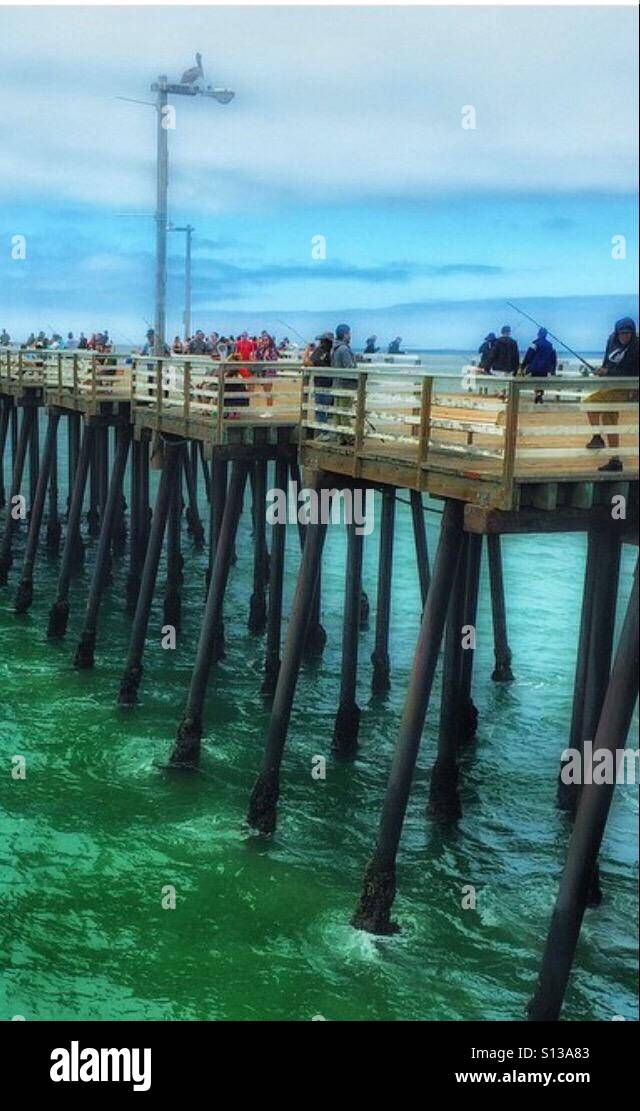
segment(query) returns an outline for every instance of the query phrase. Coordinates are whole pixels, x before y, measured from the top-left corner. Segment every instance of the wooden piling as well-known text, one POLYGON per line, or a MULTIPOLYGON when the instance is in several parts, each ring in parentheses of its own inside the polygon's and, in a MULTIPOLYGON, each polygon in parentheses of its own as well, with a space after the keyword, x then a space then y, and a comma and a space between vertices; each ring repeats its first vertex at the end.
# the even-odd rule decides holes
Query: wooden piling
POLYGON ((248 624, 249 631, 256 636, 265 630, 267 619, 266 591, 267 581, 266 508, 267 465, 265 459, 257 459, 254 465, 252 489, 253 493, 252 509, 253 529, 253 588, 251 596, 248 624))
POLYGON ((143 516, 142 487, 142 463, 143 441, 133 439, 131 447, 130 482, 130 532, 129 566, 126 590, 126 605, 129 610, 134 609, 137 599, 140 582, 140 575, 143 561, 142 542, 143 516))
POLYGON ((30 519, 20 583, 17 592, 14 607, 16 613, 21 614, 27 612, 33 600, 33 576, 48 484, 51 470, 57 426, 60 418, 59 413, 51 411, 48 418, 42 461, 39 471, 34 500, 30 519))
POLYGON ((494 639, 495 667, 490 678, 497 682, 512 682, 514 678, 511 667, 512 657, 508 642, 507 633, 506 611, 500 535, 496 534, 487 534, 487 543, 494 639))
MULTIPOLYGON (((286 521, 277 521, 272 524, 268 614, 267 621, 265 665, 264 679, 261 690, 263 695, 271 698, 274 694, 281 665, 280 656, 285 552, 286 538, 286 521)), ((275 488, 281 490, 286 490, 288 467, 286 457, 279 455, 276 460, 275 469, 275 488)))
POLYGON ((428 553, 425 517, 422 495, 419 491, 411 489, 410 494, 410 501, 416 558, 419 581, 422 609, 425 604, 430 582, 430 571, 428 553))
MULTIPOLYGON (((570 974, 614 790, 615 783, 585 782, 581 791, 575 821, 548 935, 536 990, 528 1009, 529 1019, 536 1021, 556 1021, 559 1017, 570 974)), ((614 767, 623 752, 638 692, 638 638, 638 571, 636 566, 635 579, 593 743, 593 753, 606 750, 612 755, 614 767)))
POLYGON ((81 424, 82 418, 80 413, 69 411, 67 419, 67 485, 68 489, 67 506, 67 512, 70 506, 72 493, 80 450, 82 430, 81 424))
POLYGON ((92 439, 92 444, 89 483, 89 507, 86 516, 89 537, 94 538, 98 536, 99 530, 100 474, 99 476, 100 456, 98 448, 98 438, 97 429, 94 429, 94 435, 92 439))
POLYGON ((142 660, 149 618, 166 524, 175 471, 179 464, 179 444, 165 439, 162 454, 162 467, 145 556, 137 602, 132 624, 132 629, 127 659, 121 680, 118 700, 121 705, 134 705, 143 672, 142 660))
MULTIPOLYGON (((211 494, 209 510, 209 544, 208 565, 206 573, 206 584, 205 601, 208 594, 215 557, 224 511, 227 493, 228 477, 228 462, 221 459, 215 459, 212 463, 211 482, 211 494)), ((225 654, 224 621, 221 611, 218 627, 214 634, 213 655, 212 660, 213 664, 224 658, 225 654)))
POLYGON ((276 828, 278 799, 280 786, 280 770, 289 724, 308 620, 327 526, 322 523, 310 523, 306 528, 305 540, 283 655, 272 706, 261 769, 252 790, 247 819, 249 827, 263 834, 271 834, 276 828))
POLYGON ((85 614, 83 627, 75 654, 74 665, 77 669, 84 670, 93 667, 99 610, 103 591, 107 580, 110 556, 110 549, 119 501, 122 495, 122 488, 129 450, 131 435, 129 426, 120 429, 108 492, 101 517, 101 529, 88 599, 85 614))
POLYGON ((52 441, 48 485, 49 494, 48 501, 48 514, 46 534, 46 546, 49 553, 55 556, 59 551, 61 536, 61 524, 59 514, 59 485, 58 462, 58 431, 59 421, 62 411, 57 409, 58 419, 55 424, 52 441))
POLYGON ((67 528, 57 586, 56 598, 50 611, 47 635, 50 639, 61 639, 65 634, 68 620, 69 608, 68 594, 72 569, 77 558, 77 544, 81 515, 88 472, 94 447, 94 427, 89 423, 85 423, 81 446, 77 464, 67 523, 67 528))
POLYGON ((447 498, 442 518, 440 539, 425 605, 402 720, 396 745, 374 853, 365 873, 362 892, 352 922, 357 928, 376 934, 394 933, 398 926, 391 922, 390 914, 396 891, 396 858, 413 775, 432 686, 451 591, 462 545, 463 504, 447 498))
POLYGON ((40 406, 36 405, 32 405, 32 419, 29 443, 29 517, 35 501, 40 464, 39 421, 40 406))
POLYGON ((343 620, 341 674, 339 704, 334 726, 332 746, 337 755, 348 758, 354 755, 357 745, 361 711, 356 698, 358 651, 358 635, 360 622, 361 582, 363 551, 363 533, 353 521, 347 525, 347 550, 343 620))
POLYGON ((248 470, 247 461, 234 461, 216 551, 212 574, 185 711, 179 727, 175 745, 170 757, 170 764, 174 767, 195 767, 199 760, 203 723, 203 710, 209 674, 213 659, 216 632, 219 628, 234 542, 242 507, 243 494, 248 470))
POLYGON ((381 513, 376 612, 375 647, 370 659, 373 665, 372 684, 372 694, 381 696, 390 689, 389 632, 390 628, 392 572, 395 520, 396 487, 384 487, 381 496, 381 513))
POLYGON ((15 500, 20 496, 21 492, 25 462, 33 426, 33 416, 34 410, 32 406, 24 406, 23 413, 15 454, 10 495, 0 553, 0 585, 6 585, 8 580, 8 573, 13 563, 12 543, 17 521, 14 515, 16 509, 15 500))
POLYGON ((464 604, 462 618, 464 632, 461 659, 460 682, 458 705, 457 726, 459 743, 463 744, 472 740, 476 736, 478 721, 478 712, 472 698, 471 689, 475 648, 478 597, 482 552, 482 535, 469 533, 467 543, 464 592, 464 604))
POLYGON ((182 611, 181 592, 182 576, 181 532, 182 510, 182 470, 185 466, 187 453, 187 444, 182 444, 179 449, 181 460, 174 473, 168 511, 166 548, 167 554, 166 579, 163 603, 163 626, 172 626, 177 634, 180 632, 182 611))
MULTIPOLYGON (((593 604, 602 530, 590 529, 587 536, 587 550, 584 579, 578 648, 574 681, 571 726, 569 736, 569 748, 582 749, 584 711, 589 655, 589 649, 592 627, 593 604)), ((574 813, 577 803, 578 791, 574 789, 574 785, 564 783, 562 772, 564 761, 561 762, 557 791, 557 802, 560 809, 574 813)))
POLYGON ((6 444, 7 444, 11 409, 10 403, 12 399, 3 397, 0 400, 0 509, 4 508, 6 502, 5 498, 4 477, 4 460, 6 444))
POLYGON ((445 634, 438 746, 437 758, 431 773, 428 813, 440 822, 452 822, 458 820, 462 814, 458 791, 458 768, 459 732, 458 719, 461 690, 462 656, 462 630, 464 619, 465 590, 469 534, 464 533, 447 612, 445 634))
POLYGON ((198 464, 197 442, 192 440, 189 451, 186 444, 182 455, 182 461, 188 499, 186 514, 187 529, 196 547, 200 547, 204 545, 205 534, 198 506, 197 488, 198 464))

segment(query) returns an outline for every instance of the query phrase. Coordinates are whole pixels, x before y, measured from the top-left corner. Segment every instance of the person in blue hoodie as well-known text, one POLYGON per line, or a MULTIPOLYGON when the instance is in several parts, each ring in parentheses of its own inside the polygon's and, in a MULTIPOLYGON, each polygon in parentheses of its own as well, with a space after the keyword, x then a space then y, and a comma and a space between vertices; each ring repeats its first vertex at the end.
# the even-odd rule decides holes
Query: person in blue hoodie
MULTIPOLYGON (((532 377, 546 377, 550 375, 555 375, 557 367, 557 355, 555 349, 547 337, 547 330, 542 327, 538 329, 537 337, 530 345, 525 353, 521 366, 521 371, 532 377)), ((535 390, 534 403, 543 403, 544 390, 535 390)))

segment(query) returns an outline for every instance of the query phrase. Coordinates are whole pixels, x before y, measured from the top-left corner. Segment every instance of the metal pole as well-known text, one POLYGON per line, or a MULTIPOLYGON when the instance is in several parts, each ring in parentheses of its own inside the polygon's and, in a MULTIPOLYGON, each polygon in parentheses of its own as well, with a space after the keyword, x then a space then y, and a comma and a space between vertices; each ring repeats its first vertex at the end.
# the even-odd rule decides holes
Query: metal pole
POLYGON ((185 298, 184 321, 184 334, 185 340, 189 338, 191 334, 191 279, 192 257, 192 234, 194 229, 191 225, 187 225, 185 229, 186 234, 185 253, 185 298))
POLYGON ((157 122, 157 176, 156 225, 156 273, 155 296, 155 344, 154 353, 159 356, 164 354, 166 323, 166 279, 167 257, 167 205, 168 183, 168 146, 167 123, 165 111, 168 99, 166 90, 167 76, 162 74, 154 87, 157 92, 156 102, 157 122))

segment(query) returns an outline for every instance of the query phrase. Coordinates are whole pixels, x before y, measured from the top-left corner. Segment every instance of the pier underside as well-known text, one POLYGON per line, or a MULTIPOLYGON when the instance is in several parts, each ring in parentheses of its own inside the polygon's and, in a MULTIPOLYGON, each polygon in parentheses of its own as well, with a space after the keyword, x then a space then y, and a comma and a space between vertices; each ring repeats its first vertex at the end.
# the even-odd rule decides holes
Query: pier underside
MULTIPOLYGON (((29 484, 24 518, 5 512, 0 563, 3 584, 7 583, 24 520, 26 537, 15 609, 25 613, 36 589, 40 528, 46 520, 48 550, 61 555, 56 594, 50 611, 48 637, 60 641, 66 634, 73 578, 84 557, 83 527, 97 541, 81 636, 73 658, 76 669, 91 669, 99 642, 100 610, 113 556, 129 554, 126 606, 131 615, 131 636, 117 695, 120 704, 134 706, 141 686, 145 645, 162 555, 165 551, 164 626, 180 635, 184 542, 209 549, 205 601, 191 678, 168 764, 174 773, 194 768, 218 724, 206 722, 208 683, 225 650, 224 607, 227 583, 234 563, 238 522, 249 492, 252 515, 252 588, 247 624, 252 634, 266 637, 262 691, 271 710, 261 762, 248 806, 248 826, 265 836, 276 830, 288 733, 300 667, 323 651, 326 635, 321 619, 323 549, 328 521, 310 520, 292 530, 301 553, 291 612, 283 615, 286 522, 265 523, 267 494, 292 482, 318 490, 378 491, 382 509, 379 534, 367 539, 347 520, 339 699, 332 741, 334 758, 347 761, 357 753, 361 714, 357 696, 359 631, 375 616, 372 691, 377 698, 391 683, 392 574, 396 501, 410 501, 422 619, 373 851, 352 923, 378 935, 395 931, 396 858, 438 665, 443 669, 438 738, 430 785, 428 814, 438 825, 456 824, 462 812, 458 783, 462 752, 477 734, 478 713, 472 699, 475 640, 462 643, 463 630, 475 630, 483 550, 488 559, 496 682, 514 681, 500 538, 510 534, 587 532, 588 544, 570 743, 579 747, 595 736, 614 751, 623 750, 637 692, 632 641, 637 632, 637 576, 617 649, 614 636, 621 545, 638 543, 638 447, 637 380, 627 380, 614 401, 591 400, 594 382, 558 380, 539 397, 540 384, 526 380, 454 382, 412 372, 394 378, 388 367, 345 372, 330 386, 315 381, 313 368, 288 367, 280 375, 237 378, 237 368, 211 366, 211 360, 134 358, 127 366, 108 365, 94 357, 53 353, 32 357, 12 354, 0 363, 0 503, 13 507, 29 484), (379 542, 377 590, 373 607, 363 585, 363 544, 379 542), (425 521, 426 510, 442 510, 438 550, 429 558, 425 521), (60 489, 56 447, 61 428, 68 432, 67 490, 60 489), (599 470, 612 457, 620 460, 621 470, 599 470), (603 440, 598 449, 585 446, 596 432, 603 440), (160 471, 153 496, 148 472, 160 471)), ((583 914, 598 894, 597 858, 612 791, 558 792, 574 823, 563 881, 531 1017, 558 1018, 583 914)))

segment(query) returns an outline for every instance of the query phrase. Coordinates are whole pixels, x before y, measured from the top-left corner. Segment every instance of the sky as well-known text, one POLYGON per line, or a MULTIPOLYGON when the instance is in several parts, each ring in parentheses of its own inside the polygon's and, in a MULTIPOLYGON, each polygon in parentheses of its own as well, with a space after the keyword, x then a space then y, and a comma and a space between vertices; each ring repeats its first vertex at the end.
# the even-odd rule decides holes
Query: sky
MULTIPOLYGON (((637 10, 628 7, 454 8, 415 7, 1 8, 0 35, 6 46, 0 71, 0 322, 18 339, 32 329, 88 331, 106 327, 119 342, 139 342, 154 312, 155 113, 151 106, 116 98, 151 101, 150 83, 163 72, 175 81, 201 51, 206 83, 233 88, 237 96, 227 107, 203 98, 176 98, 176 127, 170 130, 170 218, 194 226, 193 326, 226 331, 265 324, 281 334, 292 325, 306 336, 346 320, 359 340, 374 330, 383 342, 399 333, 413 347, 466 347, 515 317, 504 301, 516 300, 564 330, 566 341, 597 350, 617 315, 636 314, 637 226, 637 10), (26 236, 26 258, 11 258, 14 235, 26 236)), ((169 235, 168 333, 179 331, 183 305, 183 235, 169 235)))

